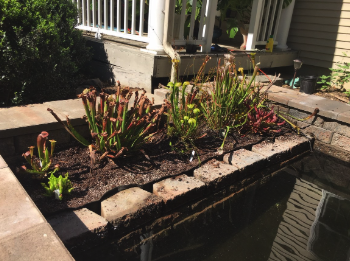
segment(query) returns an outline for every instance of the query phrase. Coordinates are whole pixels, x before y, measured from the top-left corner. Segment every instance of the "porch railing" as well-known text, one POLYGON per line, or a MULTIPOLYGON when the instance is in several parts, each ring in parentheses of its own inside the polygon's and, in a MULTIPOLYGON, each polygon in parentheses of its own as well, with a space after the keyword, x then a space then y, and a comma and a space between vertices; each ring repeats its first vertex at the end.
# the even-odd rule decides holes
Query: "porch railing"
MULTIPOLYGON (((78 29, 95 32, 148 43, 148 49, 159 51, 162 49, 162 45, 164 29, 164 5, 165 0, 148 0, 148 6, 145 0, 71 0, 77 5, 78 11, 78 29)), ((172 30, 173 40, 172 45, 182 45, 189 44, 202 45, 202 52, 210 52, 216 13, 217 0, 202 0, 202 6, 199 14, 196 20, 196 10, 199 5, 199 0, 192 0, 192 7, 190 12, 186 11, 187 0, 182 0, 181 13, 175 14, 175 5, 177 0, 170 0, 171 10, 173 10, 174 18, 169 24, 172 30), (185 40, 185 24, 187 18, 190 22, 189 31, 185 40)), ((286 42, 295 0, 293 0, 289 9, 281 22, 281 14, 286 10, 282 10, 283 0, 254 0, 253 3, 248 36, 247 45, 247 50, 255 49, 256 45, 265 45, 270 35, 274 34, 275 44, 281 43, 284 48, 286 42)))
POLYGON ((249 50, 255 49, 256 45, 265 45, 270 35, 274 35, 274 44, 277 45, 279 41, 276 41, 282 11, 283 4, 283 0, 254 0, 253 3, 248 36, 247 44, 246 48, 249 50))
POLYGON ((148 5, 145 5, 145 0, 131 0, 133 1, 125 0, 73 0, 73 2, 77 4, 78 12, 78 25, 76 28, 84 30, 106 34, 143 42, 148 42, 149 40, 147 33, 144 33, 145 19, 145 9, 148 5), (131 7, 131 16, 129 20, 129 3, 131 7))

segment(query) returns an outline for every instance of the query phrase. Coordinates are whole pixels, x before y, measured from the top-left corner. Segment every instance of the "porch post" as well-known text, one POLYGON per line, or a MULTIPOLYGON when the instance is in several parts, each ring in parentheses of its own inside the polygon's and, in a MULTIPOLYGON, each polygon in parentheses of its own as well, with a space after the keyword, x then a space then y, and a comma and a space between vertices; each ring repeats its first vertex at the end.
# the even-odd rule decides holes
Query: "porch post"
POLYGON ((248 35, 247 41, 246 50, 251 50, 255 49, 258 34, 260 27, 262 12, 264 6, 263 5, 263 1, 259 0, 254 0, 252 6, 251 16, 250 21, 248 35))
POLYGON ((165 2, 167 1, 161 0, 150 0, 149 9, 149 18, 148 31, 149 43, 146 48, 146 49, 150 50, 155 51, 158 53, 163 53, 164 51, 163 45, 164 23, 164 16, 165 2))
POLYGON ((215 22, 215 18, 217 10, 217 4, 218 0, 208 0, 205 12, 206 22, 205 27, 206 32, 205 43, 203 46, 203 47, 202 51, 206 53, 210 53, 211 51, 212 40, 215 22))
POLYGON ((292 1, 288 7, 282 10, 281 17, 277 33, 276 40, 278 43, 277 48, 284 50, 288 50, 288 46, 286 45, 288 36, 294 8, 295 2, 295 0, 292 0, 292 1))

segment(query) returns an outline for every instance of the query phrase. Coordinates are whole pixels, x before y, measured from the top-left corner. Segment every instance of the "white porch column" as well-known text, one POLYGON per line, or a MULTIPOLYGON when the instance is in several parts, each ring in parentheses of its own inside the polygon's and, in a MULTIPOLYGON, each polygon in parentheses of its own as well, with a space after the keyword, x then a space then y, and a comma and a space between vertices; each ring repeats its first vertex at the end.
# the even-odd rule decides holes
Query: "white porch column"
POLYGON ((208 0, 205 12, 206 21, 205 28, 205 35, 206 33, 205 39, 206 43, 202 46, 203 50, 203 52, 208 53, 212 52, 211 51, 212 40, 214 29, 215 22, 215 18, 217 11, 217 0, 208 0))
POLYGON ((277 33, 276 40, 278 43, 277 48, 284 50, 288 50, 288 46, 286 45, 288 36, 294 8, 295 2, 295 0, 292 0, 292 1, 288 7, 282 10, 281 17, 277 33))
POLYGON ((161 53, 164 52, 163 44, 164 26, 164 16, 165 2, 167 1, 161 0, 150 0, 149 7, 149 18, 148 31, 149 43, 146 48, 149 50, 156 51, 157 53, 161 53))

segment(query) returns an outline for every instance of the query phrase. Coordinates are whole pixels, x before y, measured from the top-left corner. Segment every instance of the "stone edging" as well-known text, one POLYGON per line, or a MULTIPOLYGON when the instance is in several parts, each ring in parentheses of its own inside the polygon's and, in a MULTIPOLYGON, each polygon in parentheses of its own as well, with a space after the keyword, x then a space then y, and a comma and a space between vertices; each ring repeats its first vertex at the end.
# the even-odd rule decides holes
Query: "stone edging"
POLYGON ((314 117, 306 121, 299 121, 287 116, 288 119, 299 127, 304 134, 309 134, 315 138, 314 148, 324 153, 340 159, 347 162, 350 162, 350 105, 340 102, 327 99, 319 96, 300 93, 296 91, 276 86, 272 86, 268 92, 268 96, 275 106, 276 111, 281 111, 287 113, 292 116, 301 119, 307 117, 313 112, 315 108, 319 108, 319 113, 314 117))

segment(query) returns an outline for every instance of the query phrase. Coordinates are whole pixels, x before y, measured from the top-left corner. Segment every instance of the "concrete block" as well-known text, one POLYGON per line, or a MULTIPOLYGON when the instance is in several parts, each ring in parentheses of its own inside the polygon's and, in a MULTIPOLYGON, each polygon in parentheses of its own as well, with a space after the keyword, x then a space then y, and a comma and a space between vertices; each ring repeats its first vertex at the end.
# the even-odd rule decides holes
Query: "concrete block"
POLYGON ((46 223, 42 223, 32 227, 18 232, 6 238, 0 239, 0 260, 13 261, 18 261, 33 260, 37 261, 58 260, 63 261, 74 260, 57 236, 50 226, 46 223))
POLYGON ((338 122, 329 120, 327 119, 328 120, 324 121, 323 128, 335 132, 338 125, 338 122))
POLYGON ((336 126, 335 132, 345 136, 348 137, 350 137, 350 125, 340 123, 339 122, 336 126))
POLYGON ((65 245, 70 246, 75 246, 83 244, 86 246, 91 244, 91 242, 98 244, 101 238, 105 237, 107 233, 107 227, 108 223, 107 220, 93 212, 85 208, 83 209, 62 213, 48 219, 48 222, 65 245))
MULTIPOLYGON (((299 119, 303 119, 311 115, 311 113, 307 112, 305 112, 298 110, 290 108, 289 113, 290 115, 299 119)), ((302 122, 314 125, 320 127, 322 127, 324 120, 320 117, 316 115, 305 121, 302 121, 302 122)))
POLYGON ((162 99, 168 99, 169 95, 170 95, 170 91, 166 89, 162 89, 164 88, 160 89, 154 89, 154 95, 161 98, 162 99))
POLYGON ((1 155, 0 156, 0 169, 6 168, 9 166, 7 164, 1 155))
POLYGON ((285 143, 277 142, 278 143, 272 142, 268 142, 264 141, 263 143, 257 144, 252 147, 252 152, 254 152, 262 155, 267 158, 267 159, 271 164, 286 160, 291 156, 290 154, 290 150, 289 146, 285 143))
POLYGON ((345 123, 350 124, 350 111, 344 111, 346 112, 339 113, 337 117, 337 120, 345 123))
POLYGON ((153 193, 158 196, 161 197, 166 204, 166 207, 169 208, 177 206, 185 202, 191 201, 195 198, 202 196, 206 192, 206 188, 205 183, 193 177, 189 177, 183 174, 178 176, 166 179, 154 184, 153 185, 153 193))
POLYGON ((162 211, 164 205, 162 199, 152 194, 137 187, 124 190, 101 202, 101 216, 110 222, 114 227, 125 228, 133 228, 146 222, 151 219, 152 219, 162 211))
POLYGON ((344 136, 336 133, 333 136, 331 143, 331 145, 338 147, 347 151, 350 151, 350 138, 344 136))
POLYGON ((12 172, 9 168, 2 168, 0 171, 0 239, 5 237, 19 232, 29 228, 38 224, 44 223, 45 221, 39 210, 37 208, 12 172))
POLYGON ((70 100, 65 100, 46 102, 42 104, 45 108, 47 115, 55 121, 57 121, 55 119, 47 109, 48 108, 52 109, 60 118, 63 122, 64 121, 66 120, 66 116, 68 116, 71 121, 73 125, 79 125, 84 124, 84 120, 81 118, 86 114, 81 99, 68 99, 70 100))
POLYGON ((266 157, 254 152, 243 149, 240 149, 231 153, 226 154, 223 159, 225 163, 231 164, 238 168, 241 172, 244 172, 244 174, 251 173, 261 169, 262 168, 267 165, 267 161, 266 157))
POLYGON ((0 139, 0 154, 5 157, 7 156, 11 156, 15 155, 15 146, 14 137, 7 137, 9 138, 4 138, 0 139))
POLYGON ((293 135, 294 136, 281 136, 276 138, 275 143, 276 144, 282 144, 285 146, 289 147, 289 151, 291 152, 291 156, 295 156, 306 151, 310 150, 312 141, 310 141, 305 137, 301 136, 297 136, 293 135))
POLYGON ((221 162, 214 159, 208 162, 199 168, 194 171, 194 177, 203 182, 209 187, 215 189, 226 186, 234 182, 237 178, 239 174, 238 168, 232 165, 221 162))
POLYGON ((312 125, 310 126, 305 128, 303 132, 307 134, 312 134, 316 139, 326 143, 331 143, 332 137, 334 132, 319 127, 313 126, 312 125))

